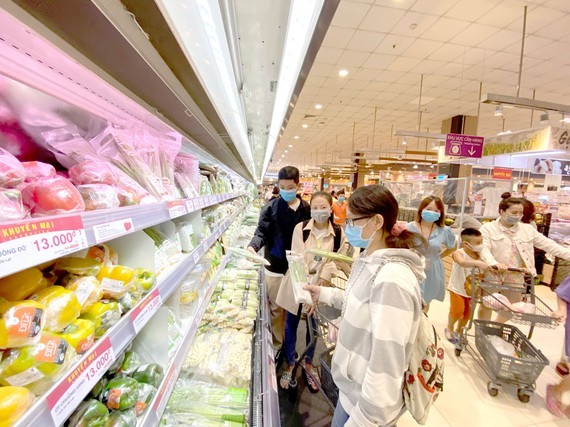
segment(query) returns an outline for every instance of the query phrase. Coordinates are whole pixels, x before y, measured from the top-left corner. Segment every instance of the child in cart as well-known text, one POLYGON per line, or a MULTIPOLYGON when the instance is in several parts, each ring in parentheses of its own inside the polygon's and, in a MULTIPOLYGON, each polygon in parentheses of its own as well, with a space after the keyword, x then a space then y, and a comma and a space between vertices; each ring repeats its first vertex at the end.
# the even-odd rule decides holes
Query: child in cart
POLYGON ((477 268, 481 271, 488 270, 488 265, 480 260, 479 254, 482 249, 483 239, 481 232, 473 228, 466 228, 461 233, 461 248, 452 254, 453 261, 454 261, 449 281, 448 289, 450 292, 450 309, 448 319, 448 325, 445 331, 446 338, 454 344, 458 342, 458 338, 462 329, 467 323, 471 315, 471 303, 472 293, 471 272, 472 268, 477 268))

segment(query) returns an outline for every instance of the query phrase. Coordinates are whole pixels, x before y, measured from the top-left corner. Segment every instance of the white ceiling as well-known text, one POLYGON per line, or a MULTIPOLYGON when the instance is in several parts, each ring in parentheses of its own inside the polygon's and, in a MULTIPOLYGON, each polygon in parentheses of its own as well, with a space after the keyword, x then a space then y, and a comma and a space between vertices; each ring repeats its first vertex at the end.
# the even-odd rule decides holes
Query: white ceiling
MULTIPOLYGON (((479 86, 482 81, 482 92, 516 95, 521 44, 524 5, 528 5, 527 30, 520 97, 532 98, 535 89, 537 99, 565 104, 570 102, 570 0, 342 0, 324 40, 284 134, 276 148, 270 169, 274 170, 286 164, 315 166, 347 156, 352 149, 353 135, 355 148, 395 148, 401 141, 391 135, 391 130, 418 130, 418 107, 421 74, 423 78, 421 131, 440 132, 442 120, 459 114, 476 116, 480 107, 478 135, 495 135, 503 129, 503 119, 494 116, 494 106, 479 104, 479 86), (342 78, 337 76, 340 69, 349 70, 349 76, 342 78), (377 110, 376 129, 373 133, 375 106, 377 110), (314 109, 315 104, 322 104, 322 110, 314 109), (309 119, 304 115, 317 115, 309 119)), ((505 130, 519 130, 531 127, 531 110, 504 109, 505 130)), ((408 139, 408 148, 426 148, 426 140, 408 139)), ((532 124, 538 125, 540 112, 535 112, 532 124)), ((560 118, 551 115, 551 122, 559 125, 560 118)))

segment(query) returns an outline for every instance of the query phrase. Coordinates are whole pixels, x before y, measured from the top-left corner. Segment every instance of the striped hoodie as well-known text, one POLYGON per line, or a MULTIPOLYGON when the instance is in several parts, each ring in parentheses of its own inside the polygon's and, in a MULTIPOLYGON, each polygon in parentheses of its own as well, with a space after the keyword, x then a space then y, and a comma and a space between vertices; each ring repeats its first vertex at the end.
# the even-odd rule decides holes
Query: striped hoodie
POLYGON ((333 378, 339 389, 340 402, 350 418, 345 426, 393 426, 405 411, 402 390, 403 375, 409 364, 422 310, 419 284, 424 280, 424 258, 412 250, 402 249, 382 249, 367 255, 365 251, 354 264, 345 292, 334 288, 321 288, 320 302, 343 309, 337 344, 332 362, 333 378), (385 264, 377 274, 378 266, 385 264))

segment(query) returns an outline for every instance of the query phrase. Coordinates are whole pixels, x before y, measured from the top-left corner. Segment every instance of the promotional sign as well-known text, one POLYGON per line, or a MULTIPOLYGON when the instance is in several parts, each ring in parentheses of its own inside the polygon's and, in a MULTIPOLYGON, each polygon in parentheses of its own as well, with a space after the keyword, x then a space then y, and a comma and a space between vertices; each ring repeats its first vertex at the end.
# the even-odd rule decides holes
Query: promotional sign
POLYGON ((508 168, 495 167, 494 169, 493 167, 492 178, 494 179, 512 180, 512 174, 513 170, 508 168))
POLYGON ((450 133, 446 135, 445 152, 446 156, 458 157, 481 158, 483 151, 483 147, 485 139, 482 137, 470 135, 466 135, 450 133))
POLYGON ((533 173, 543 174, 566 175, 570 175, 570 160, 536 158, 533 165, 532 170, 533 173))
POLYGON ((497 156, 518 153, 525 153, 531 151, 540 151, 550 149, 551 132, 551 128, 547 127, 540 129, 533 129, 508 133, 495 136, 487 137, 483 152, 483 156, 497 156))
POLYGON ((143 327, 162 305, 161 297, 157 288, 153 292, 146 296, 143 300, 138 306, 133 309, 130 315, 135 330, 137 335, 143 327))

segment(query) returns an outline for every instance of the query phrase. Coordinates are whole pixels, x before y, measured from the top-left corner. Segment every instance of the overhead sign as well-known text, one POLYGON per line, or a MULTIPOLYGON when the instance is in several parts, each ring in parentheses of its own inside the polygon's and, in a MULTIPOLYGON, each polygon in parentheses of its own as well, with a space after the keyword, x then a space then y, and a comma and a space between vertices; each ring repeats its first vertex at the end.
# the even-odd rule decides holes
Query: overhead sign
POLYGON ((481 158, 483 153, 484 137, 449 133, 446 135, 445 154, 447 156, 458 157, 481 158))
POLYGON ((570 175, 570 161, 566 160, 548 159, 541 158, 537 158, 534 163, 532 171, 534 173, 543 174, 566 175, 570 175))
POLYGON ((494 179, 512 180, 512 174, 513 170, 508 168, 495 167, 494 169, 493 167, 492 178, 494 179))

